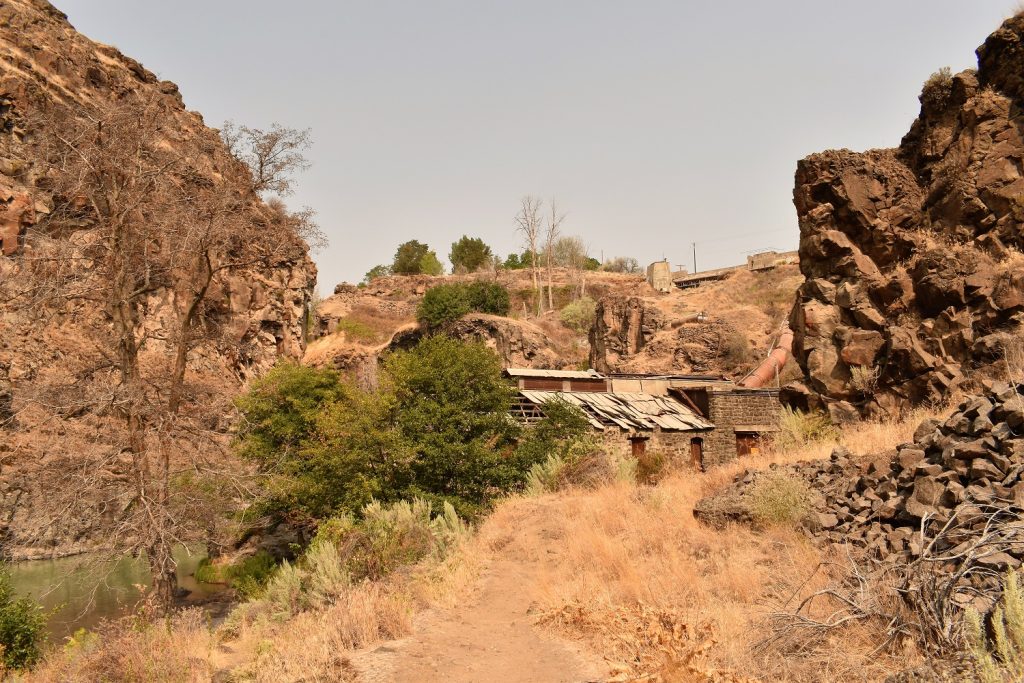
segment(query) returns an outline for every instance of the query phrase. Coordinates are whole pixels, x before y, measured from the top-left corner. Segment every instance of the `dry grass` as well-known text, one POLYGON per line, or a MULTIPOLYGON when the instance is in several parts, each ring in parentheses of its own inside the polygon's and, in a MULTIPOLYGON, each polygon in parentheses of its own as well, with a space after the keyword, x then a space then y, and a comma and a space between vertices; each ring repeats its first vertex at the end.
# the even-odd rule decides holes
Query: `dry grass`
MULTIPOLYGON (((874 654, 881 626, 857 622, 823 640, 759 650, 754 645, 771 633, 769 614, 840 578, 821 566, 842 567, 844 557, 824 552, 795 531, 782 525, 759 532, 741 526, 718 530, 700 525, 692 516, 693 505, 707 493, 727 485, 742 469, 826 457, 836 441, 807 444, 738 461, 703 474, 684 471, 671 472, 655 487, 621 481, 590 490, 572 490, 533 498, 513 497, 500 504, 474 536, 443 561, 431 560, 377 582, 366 582, 344 589, 329 603, 285 619, 260 602, 243 605, 224 626, 213 632, 192 612, 167 626, 161 623, 142 629, 118 627, 91 643, 52 655, 27 681, 92 680, 200 681, 219 671, 256 681, 355 680, 348 656, 354 650, 410 633, 412 614, 429 605, 452 605, 466 598, 481 566, 492 558, 507 558, 539 567, 514 588, 537 596, 537 622, 603 656, 616 680, 632 680, 648 674, 664 681, 802 681, 877 680, 914 662, 913 652, 874 654)), ((838 440, 866 457, 908 441, 920 421, 937 413, 921 409, 898 421, 859 424, 847 428, 838 440)))
MULTIPOLYGON (((875 680, 906 665, 909 653, 875 655, 877 624, 854 624, 835 636, 842 640, 813 643, 801 652, 754 651, 753 645, 768 634, 766 615, 840 577, 818 569, 822 561, 842 566, 843 557, 830 557, 794 531, 779 526, 760 533, 740 526, 718 531, 697 523, 691 514, 695 501, 729 483, 742 469, 827 457, 836 441, 811 443, 782 452, 769 449, 761 456, 741 460, 700 475, 679 471, 655 487, 635 487, 624 483, 562 497, 550 496, 548 545, 558 548, 558 561, 548 563, 542 586, 542 622, 600 652, 627 676, 660 675, 666 680, 875 680)), ((839 439, 865 458, 909 440, 920 421, 937 413, 920 409, 900 420, 853 425, 839 439)), ((529 532, 519 513, 520 501, 510 500, 493 514, 481 530, 481 537, 506 538, 513 547, 503 552, 528 554, 546 542, 529 532)))
POLYGON ((157 621, 143 625, 135 620, 125 620, 105 628, 103 637, 87 636, 71 642, 22 679, 25 683, 59 681, 70 683, 92 683, 99 681, 139 682, 164 681, 198 682, 210 680, 215 669, 212 660, 216 645, 216 639, 207 624, 205 616, 199 609, 190 609, 180 613, 167 622, 157 621))

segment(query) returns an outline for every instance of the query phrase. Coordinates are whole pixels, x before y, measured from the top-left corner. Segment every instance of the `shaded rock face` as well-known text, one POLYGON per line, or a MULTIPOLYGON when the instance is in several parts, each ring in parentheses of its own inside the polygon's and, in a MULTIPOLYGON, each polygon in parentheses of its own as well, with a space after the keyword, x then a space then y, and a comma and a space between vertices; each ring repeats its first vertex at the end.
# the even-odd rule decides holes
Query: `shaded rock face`
POLYGON ((1024 262, 1018 252, 1024 245, 1024 142, 1019 121, 1023 95, 1021 70, 1024 17, 1011 18, 978 49, 979 69, 929 81, 921 95, 921 112, 898 149, 854 153, 843 149, 816 154, 798 162, 794 195, 801 230, 800 265, 805 278, 791 315, 795 356, 805 375, 805 384, 789 388, 788 400, 800 406, 827 408, 837 418, 897 411, 908 405, 937 399, 1001 358, 1024 322, 1024 262))
POLYGON ((644 301, 638 297, 619 298, 611 297, 599 300, 596 311, 596 320, 590 331, 591 366, 601 372, 609 372, 616 368, 622 360, 639 353, 658 331, 666 327, 667 322, 659 311, 651 307, 645 306, 644 301))

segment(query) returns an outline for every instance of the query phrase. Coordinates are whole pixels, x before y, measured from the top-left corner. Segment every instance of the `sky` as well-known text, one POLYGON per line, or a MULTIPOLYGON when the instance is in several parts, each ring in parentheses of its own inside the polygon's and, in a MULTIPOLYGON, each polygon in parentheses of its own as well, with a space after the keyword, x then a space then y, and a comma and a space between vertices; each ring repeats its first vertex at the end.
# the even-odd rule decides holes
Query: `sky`
POLYGON ((730 2, 675 0, 333 0, 234 0, 54 0, 78 30, 95 40, 116 46, 157 74, 179 85, 187 107, 201 113, 214 128, 226 120, 264 129, 274 122, 312 130, 311 168, 298 176, 292 207, 312 206, 330 243, 315 255, 322 294, 341 281, 358 282, 373 265, 391 262, 397 245, 412 238, 429 243, 444 263, 452 243, 464 234, 482 238, 501 256, 523 248, 513 220, 524 194, 558 199, 565 234, 581 236, 594 257, 633 256, 643 265, 663 258, 693 270, 693 245, 699 270, 743 263, 748 252, 796 249, 799 233, 791 196, 797 160, 827 148, 865 149, 896 146, 918 112, 920 85, 940 66, 959 70, 977 65, 973 50, 1017 7, 1013 0, 790 0, 730 2))

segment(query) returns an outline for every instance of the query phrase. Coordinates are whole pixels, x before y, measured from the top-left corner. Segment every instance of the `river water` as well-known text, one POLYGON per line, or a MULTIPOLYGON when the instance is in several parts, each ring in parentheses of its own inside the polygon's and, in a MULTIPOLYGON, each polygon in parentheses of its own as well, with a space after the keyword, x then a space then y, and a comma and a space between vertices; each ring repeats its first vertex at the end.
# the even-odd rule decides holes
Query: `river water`
MULTIPOLYGON (((52 613, 48 621, 48 629, 51 643, 60 643, 79 628, 93 629, 101 620, 120 617, 131 612, 141 598, 136 584, 150 586, 150 577, 145 559, 126 557, 115 560, 83 555, 56 559, 15 562, 8 565, 15 591, 18 595, 29 596, 40 602, 48 613, 52 613)), ((197 582, 192 575, 204 555, 179 548, 175 553, 179 586, 189 591, 188 602, 200 602, 224 590, 224 586, 197 582)))

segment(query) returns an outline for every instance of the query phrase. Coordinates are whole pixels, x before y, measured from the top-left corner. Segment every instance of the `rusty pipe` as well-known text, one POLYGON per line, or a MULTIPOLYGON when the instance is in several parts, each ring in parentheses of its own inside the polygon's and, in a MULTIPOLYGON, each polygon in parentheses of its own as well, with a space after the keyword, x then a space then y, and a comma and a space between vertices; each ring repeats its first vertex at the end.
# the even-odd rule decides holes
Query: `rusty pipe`
POLYGON ((782 330, 774 347, 766 359, 740 381, 739 386, 746 388, 759 388, 764 386, 779 374, 787 362, 792 350, 793 334, 792 330, 787 326, 782 330))

